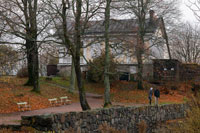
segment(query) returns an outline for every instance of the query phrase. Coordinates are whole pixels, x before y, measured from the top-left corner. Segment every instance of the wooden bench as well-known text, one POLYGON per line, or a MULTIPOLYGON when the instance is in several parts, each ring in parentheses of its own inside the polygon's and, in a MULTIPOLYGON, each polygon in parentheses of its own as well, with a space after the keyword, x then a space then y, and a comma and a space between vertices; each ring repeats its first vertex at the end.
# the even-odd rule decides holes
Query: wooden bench
POLYGON ((21 102, 17 103, 19 111, 31 110, 31 108, 30 104, 29 104, 26 102, 21 102))
POLYGON ((48 99, 48 100, 52 106, 56 106, 58 103, 57 98, 51 98, 53 99, 48 99))
POLYGON ((71 103, 71 99, 70 101, 67 96, 62 96, 64 97, 60 97, 60 101, 61 105, 65 104, 63 105, 67 104, 70 104, 71 103))

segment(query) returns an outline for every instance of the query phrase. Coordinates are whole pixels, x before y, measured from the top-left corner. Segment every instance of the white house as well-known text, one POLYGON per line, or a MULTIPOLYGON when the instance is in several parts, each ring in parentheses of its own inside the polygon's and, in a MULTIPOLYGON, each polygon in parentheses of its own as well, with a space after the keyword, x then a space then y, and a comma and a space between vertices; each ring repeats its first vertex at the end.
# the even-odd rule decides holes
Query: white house
MULTIPOLYGON (((137 41, 137 33, 138 27, 137 20, 131 19, 115 20, 111 19, 110 22, 110 27, 109 31, 110 35, 110 43, 112 47, 111 50, 113 55, 115 55, 115 59, 119 62, 118 70, 122 72, 127 72, 133 74, 137 72, 137 62, 134 50, 134 46, 137 41)), ((144 59, 144 63, 148 65, 144 66, 144 71, 149 71, 150 67, 151 59, 163 59, 165 58, 164 54, 164 50, 166 46, 165 41, 163 37, 165 32, 164 31, 162 18, 158 18, 154 15, 154 11, 150 11, 150 18, 146 20, 146 25, 145 44, 144 48, 145 50, 144 59)), ((102 50, 104 49, 104 20, 98 21, 90 21, 88 30, 87 28, 82 38, 83 44, 87 48, 83 48, 83 53, 84 57, 88 60, 92 60, 96 56, 100 55, 102 50), (88 44, 92 44, 87 47, 88 44)), ((71 57, 67 52, 66 48, 62 46, 59 46, 59 61, 58 68, 61 70, 69 70, 72 62, 71 57)), ((82 71, 87 71, 87 62, 82 56, 80 62, 82 67, 82 71)))

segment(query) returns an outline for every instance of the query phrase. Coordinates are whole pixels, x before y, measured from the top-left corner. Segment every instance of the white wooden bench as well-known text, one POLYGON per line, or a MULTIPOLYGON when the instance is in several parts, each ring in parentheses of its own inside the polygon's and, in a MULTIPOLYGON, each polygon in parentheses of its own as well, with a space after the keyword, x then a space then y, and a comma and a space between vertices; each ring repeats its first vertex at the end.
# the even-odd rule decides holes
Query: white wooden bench
POLYGON ((51 98, 53 99, 48 99, 48 100, 52 106, 56 106, 58 102, 57 99, 58 98, 51 98))
POLYGON ((62 96, 64 97, 60 97, 60 103, 65 105, 66 104, 70 104, 71 103, 71 99, 70 101, 67 96, 62 96))
POLYGON ((19 111, 31 110, 31 108, 30 104, 29 104, 26 102, 21 102, 17 103, 19 111))

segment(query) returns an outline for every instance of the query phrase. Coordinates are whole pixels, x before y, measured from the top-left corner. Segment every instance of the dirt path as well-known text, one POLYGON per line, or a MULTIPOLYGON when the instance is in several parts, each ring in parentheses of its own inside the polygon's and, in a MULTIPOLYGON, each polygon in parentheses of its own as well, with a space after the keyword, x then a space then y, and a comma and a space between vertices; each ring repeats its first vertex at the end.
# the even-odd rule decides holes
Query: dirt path
MULTIPOLYGON (((30 111, 20 112, 16 112, 8 114, 0 114, 0 125, 4 124, 5 125, 18 125, 20 124, 21 116, 25 116, 38 115, 47 114, 62 113, 76 111, 82 111, 81 107, 79 102, 75 103, 73 103, 69 105, 65 105, 56 107, 52 107, 44 109, 30 111)), ((87 99, 89 104, 92 109, 101 108, 102 108, 103 102, 102 96, 94 94, 88 93, 87 94, 87 99)), ((123 104, 117 103, 113 103, 113 105, 125 105, 123 104)), ((136 105, 134 104, 128 104, 131 105, 136 105)), ((138 105, 136 106, 140 106, 142 105, 138 105)))

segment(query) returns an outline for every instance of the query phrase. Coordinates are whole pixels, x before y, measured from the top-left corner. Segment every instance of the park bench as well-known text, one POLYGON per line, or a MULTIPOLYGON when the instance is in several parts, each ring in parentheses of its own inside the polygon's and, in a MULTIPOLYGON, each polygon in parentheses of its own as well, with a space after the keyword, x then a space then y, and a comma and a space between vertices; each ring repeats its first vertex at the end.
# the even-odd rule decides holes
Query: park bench
POLYGON ((31 108, 30 104, 29 104, 26 102, 21 102, 17 103, 19 111, 31 110, 31 108))
POLYGON ((57 98, 51 98, 53 99, 48 99, 48 100, 52 106, 56 106, 58 102, 57 103, 57 98))
POLYGON ((60 101, 61 105, 65 104, 63 105, 67 104, 70 104, 71 103, 71 99, 70 101, 67 96, 62 96, 64 97, 60 97, 60 101))

